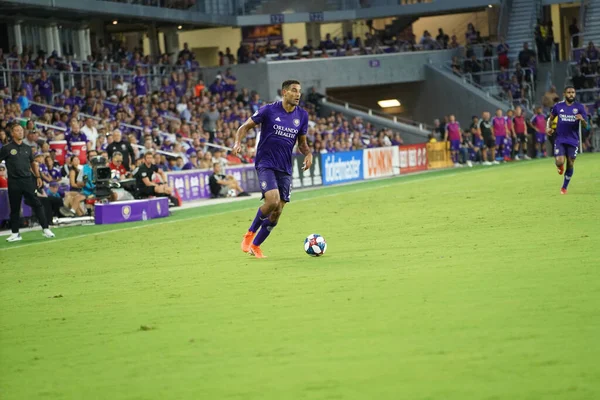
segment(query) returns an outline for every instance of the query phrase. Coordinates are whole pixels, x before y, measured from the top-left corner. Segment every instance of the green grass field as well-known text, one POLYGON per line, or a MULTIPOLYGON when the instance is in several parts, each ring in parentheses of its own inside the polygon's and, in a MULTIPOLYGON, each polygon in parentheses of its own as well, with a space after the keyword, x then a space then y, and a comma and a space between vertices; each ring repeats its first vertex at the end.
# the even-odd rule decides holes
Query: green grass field
POLYGON ((24 240, 11 246, 0 240, 0 400, 59 399, 270 399, 599 399, 600 390, 600 156, 581 155, 567 197, 559 194, 562 179, 548 160, 472 169, 451 170, 296 193, 263 249, 269 259, 256 260, 239 251, 239 243, 259 204, 254 200, 182 211, 167 219, 125 225, 56 229, 57 240, 42 239, 39 231, 24 234, 24 240), (314 231, 329 241, 326 256, 312 259, 303 253, 303 238, 314 231))

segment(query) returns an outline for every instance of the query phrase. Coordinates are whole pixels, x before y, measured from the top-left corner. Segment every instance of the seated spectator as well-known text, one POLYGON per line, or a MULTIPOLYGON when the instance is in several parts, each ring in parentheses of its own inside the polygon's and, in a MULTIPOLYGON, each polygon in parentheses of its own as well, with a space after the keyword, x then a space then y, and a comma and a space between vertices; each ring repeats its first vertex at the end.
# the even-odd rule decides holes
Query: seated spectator
POLYGON ((498 85, 505 91, 507 90, 511 82, 510 74, 509 73, 504 66, 501 66, 500 72, 498 74, 496 80, 498 85))
POLYGON ((516 105, 521 103, 521 102, 524 97, 524 91, 523 87, 519 84, 517 77, 513 74, 512 80, 509 86, 507 94, 509 99, 516 105))
POLYGON ((451 67, 454 74, 460 76, 462 73, 462 69, 459 61, 457 56, 455 56, 452 58, 452 62, 451 67))
POLYGON ((198 154, 194 151, 193 151, 188 154, 189 158, 188 162, 183 165, 182 170, 186 170, 199 169, 199 165, 198 154))
POLYGON ((211 198, 228 197, 230 190, 237 192, 237 196, 240 197, 250 196, 250 194, 244 191, 234 177, 230 175, 226 175, 222 174, 221 169, 221 164, 216 161, 213 165, 213 174, 209 178, 209 186, 211 193, 211 198))
POLYGON ((481 77, 480 73, 483 71, 483 67, 481 63, 477 58, 475 54, 473 54, 470 60, 465 61, 465 71, 467 71, 472 74, 473 81, 477 84, 481 84, 481 77))
POLYGON ((113 179, 119 180, 129 178, 130 174, 126 167, 123 164, 123 157, 122 153, 115 151, 108 167, 111 169, 111 175, 113 179))
MULTIPOLYGON (((154 156, 152 153, 146 153, 143 158, 143 162, 138 169, 135 176, 136 178, 136 191, 139 198, 146 198, 152 196, 167 196, 171 197, 173 193, 173 189, 166 184, 167 180, 166 174, 155 165, 153 164, 154 156), (163 183, 157 183, 153 181, 154 174, 159 175, 162 179, 163 183)), ((174 203, 179 205, 179 202, 174 203)))
POLYGON ((219 149, 218 148, 213 152, 212 163, 212 164, 216 163, 220 164, 222 169, 226 168, 228 164, 227 159, 222 156, 223 152, 219 149))

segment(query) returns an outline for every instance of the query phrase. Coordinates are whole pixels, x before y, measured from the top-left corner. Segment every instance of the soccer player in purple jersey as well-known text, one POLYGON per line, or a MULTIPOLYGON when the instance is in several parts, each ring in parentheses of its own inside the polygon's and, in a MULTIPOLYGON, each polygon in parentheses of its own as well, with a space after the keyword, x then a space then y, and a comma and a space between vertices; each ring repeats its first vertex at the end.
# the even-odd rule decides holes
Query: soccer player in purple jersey
POLYGON ((255 218, 243 239, 241 246, 242 250, 258 258, 265 258, 260 247, 277 224, 285 204, 290 201, 290 195, 292 179, 292 152, 297 140, 299 151, 305 155, 303 170, 311 168, 313 158, 310 148, 307 142, 308 112, 298 106, 301 95, 301 84, 295 80, 288 80, 282 83, 282 100, 264 106, 257 110, 236 132, 232 155, 237 155, 241 150, 241 143, 248 131, 261 124, 261 130, 257 146, 255 165, 264 199, 264 203, 258 210, 255 218))
POLYGON ((567 194, 567 189, 574 172, 574 164, 580 144, 579 141, 579 128, 581 123, 583 129, 587 127, 587 116, 585 107, 582 104, 575 101, 576 92, 574 86, 567 86, 564 91, 564 100, 555 104, 550 113, 546 126, 546 133, 551 136, 555 131, 551 125, 553 120, 558 116, 558 121, 556 127, 556 137, 554 147, 554 152, 557 168, 560 175, 564 174, 564 181, 561 190, 561 194, 567 194), (566 170, 564 170, 565 156, 567 165, 566 170))

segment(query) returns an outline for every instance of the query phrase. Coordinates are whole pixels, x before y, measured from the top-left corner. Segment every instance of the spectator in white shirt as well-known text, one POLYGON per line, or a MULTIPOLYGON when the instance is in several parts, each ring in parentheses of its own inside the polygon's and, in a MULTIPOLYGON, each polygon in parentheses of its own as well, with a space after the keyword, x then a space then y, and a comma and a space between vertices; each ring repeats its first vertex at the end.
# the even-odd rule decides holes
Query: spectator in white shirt
POLYGON ((98 131, 95 125, 95 121, 91 118, 86 118, 85 125, 81 128, 81 132, 83 132, 88 140, 88 144, 90 149, 96 149, 96 143, 98 136, 98 131))

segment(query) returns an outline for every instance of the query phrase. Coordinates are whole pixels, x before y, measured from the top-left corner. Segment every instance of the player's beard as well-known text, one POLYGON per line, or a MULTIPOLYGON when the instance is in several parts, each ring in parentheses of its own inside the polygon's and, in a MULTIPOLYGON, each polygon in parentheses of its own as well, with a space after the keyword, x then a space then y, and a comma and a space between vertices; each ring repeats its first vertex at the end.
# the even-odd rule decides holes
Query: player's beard
POLYGON ((565 95, 565 99, 566 101, 569 105, 573 103, 575 99, 574 95, 573 97, 566 97, 565 95))

